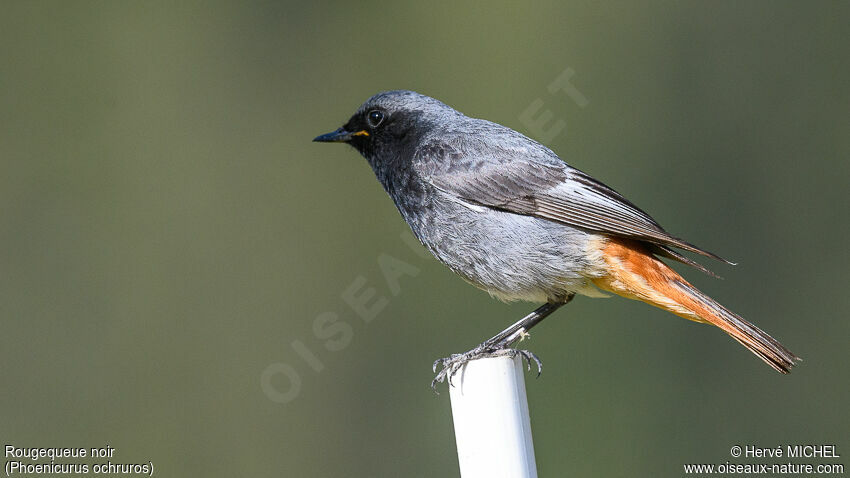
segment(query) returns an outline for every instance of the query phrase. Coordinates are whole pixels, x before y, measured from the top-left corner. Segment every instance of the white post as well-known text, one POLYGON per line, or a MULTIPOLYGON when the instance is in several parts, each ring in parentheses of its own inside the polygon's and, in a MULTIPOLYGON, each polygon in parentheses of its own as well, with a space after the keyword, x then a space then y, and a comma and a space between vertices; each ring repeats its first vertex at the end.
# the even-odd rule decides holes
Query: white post
POLYGON ((470 361, 452 377, 453 386, 449 387, 460 469, 462 478, 494 478, 498 477, 523 478, 536 478, 537 476, 524 378, 524 365, 520 357, 494 357, 470 361))

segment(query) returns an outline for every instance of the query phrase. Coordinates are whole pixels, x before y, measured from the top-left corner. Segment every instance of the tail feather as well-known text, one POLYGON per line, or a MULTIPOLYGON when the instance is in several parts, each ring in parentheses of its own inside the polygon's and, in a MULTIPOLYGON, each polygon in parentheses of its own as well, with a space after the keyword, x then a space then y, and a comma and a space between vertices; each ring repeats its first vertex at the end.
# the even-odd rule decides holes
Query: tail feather
POLYGON ((729 310, 694 287, 660 260, 653 256, 649 248, 638 242, 621 239, 608 239, 600 248, 607 265, 608 274, 593 281, 598 287, 622 296, 643 301, 688 319, 717 326, 777 371, 787 373, 801 359, 768 334, 729 310))
POLYGON ((673 280, 673 284, 684 291, 692 301, 696 302, 698 314, 708 322, 720 328, 776 370, 782 373, 789 373, 791 369, 800 358, 794 354, 775 339, 761 329, 732 312, 688 283, 683 281, 673 280))

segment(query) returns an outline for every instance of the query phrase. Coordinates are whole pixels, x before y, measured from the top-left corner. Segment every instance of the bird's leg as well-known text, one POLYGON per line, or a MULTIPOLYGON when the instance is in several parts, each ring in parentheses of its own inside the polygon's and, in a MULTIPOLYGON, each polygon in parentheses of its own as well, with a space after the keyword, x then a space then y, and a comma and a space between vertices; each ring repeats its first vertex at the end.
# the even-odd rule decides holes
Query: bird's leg
POLYGON ((436 392, 436 384, 447 380, 451 386, 451 377, 466 363, 472 360, 485 357, 506 356, 514 357, 520 355, 526 362, 530 371, 532 360, 536 363, 539 375, 542 369, 542 363, 536 355, 529 351, 510 348, 511 343, 525 336, 529 330, 559 308, 567 303, 573 298, 574 294, 570 294, 563 302, 553 303, 547 303, 539 307, 495 336, 487 340, 468 352, 460 354, 454 354, 449 357, 439 359, 434 362, 432 369, 436 372, 439 366, 440 370, 430 385, 436 392))

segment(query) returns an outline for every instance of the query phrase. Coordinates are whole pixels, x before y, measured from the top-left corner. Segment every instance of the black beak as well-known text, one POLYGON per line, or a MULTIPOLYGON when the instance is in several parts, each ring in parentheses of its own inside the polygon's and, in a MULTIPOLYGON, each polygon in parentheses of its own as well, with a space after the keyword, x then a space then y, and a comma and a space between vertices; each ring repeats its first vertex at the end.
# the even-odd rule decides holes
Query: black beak
POLYGON ((355 136, 368 136, 368 132, 365 130, 353 133, 348 131, 343 128, 340 128, 335 131, 321 135, 313 139, 314 142, 348 142, 355 136))
POLYGON ((315 142, 348 142, 352 138, 352 134, 343 128, 340 128, 335 131, 318 136, 312 140, 315 142))

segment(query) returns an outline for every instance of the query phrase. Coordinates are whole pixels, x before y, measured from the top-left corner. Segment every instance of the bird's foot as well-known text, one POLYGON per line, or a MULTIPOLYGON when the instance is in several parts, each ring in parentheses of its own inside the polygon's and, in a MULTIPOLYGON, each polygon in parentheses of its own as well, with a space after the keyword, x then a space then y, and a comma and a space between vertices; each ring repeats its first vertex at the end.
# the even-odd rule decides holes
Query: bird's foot
POLYGON ((437 393, 436 387, 438 383, 446 382, 452 387, 452 377, 467 363, 473 360, 482 358, 507 356, 513 358, 519 356, 526 362, 527 368, 530 372, 532 360, 536 365, 539 377, 542 371, 542 362, 535 354, 527 350, 516 349, 508 347, 510 342, 504 342, 493 344, 486 342, 469 351, 461 354, 454 354, 448 357, 436 360, 433 365, 433 372, 440 370, 432 381, 431 384, 432 389, 437 393))

